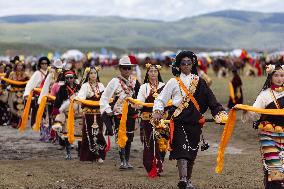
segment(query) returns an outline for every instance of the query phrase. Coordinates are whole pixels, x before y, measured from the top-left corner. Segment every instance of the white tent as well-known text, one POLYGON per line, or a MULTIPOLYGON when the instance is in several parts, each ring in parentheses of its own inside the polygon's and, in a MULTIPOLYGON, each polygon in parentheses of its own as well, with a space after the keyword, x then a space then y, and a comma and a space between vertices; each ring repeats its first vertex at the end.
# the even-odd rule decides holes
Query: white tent
POLYGON ((165 51, 161 53, 161 56, 164 57, 168 57, 173 55, 174 54, 176 53, 172 51, 165 51))
POLYGON ((151 57, 152 55, 148 53, 138 53, 136 57, 139 59, 145 59, 147 57, 151 57))
POLYGON ((7 56, 0 56, 0 61, 9 62, 10 62, 10 58, 7 56))
POLYGON ((229 56, 239 57, 240 57, 240 56, 242 53, 242 49, 235 49, 229 53, 231 55, 229 56))
POLYGON ((85 55, 80 51, 78 50, 72 49, 74 50, 69 50, 65 52, 62 56, 63 59, 75 59, 73 60, 78 61, 82 60, 85 55))
POLYGON ((208 53, 209 56, 214 57, 223 57, 228 55, 228 53, 220 51, 215 51, 208 53))

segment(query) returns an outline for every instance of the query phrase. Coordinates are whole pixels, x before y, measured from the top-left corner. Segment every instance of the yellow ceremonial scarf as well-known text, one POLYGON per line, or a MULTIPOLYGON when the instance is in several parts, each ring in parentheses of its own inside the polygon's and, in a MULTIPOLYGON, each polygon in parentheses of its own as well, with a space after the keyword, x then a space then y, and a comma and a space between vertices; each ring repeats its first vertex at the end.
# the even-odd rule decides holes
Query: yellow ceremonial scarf
POLYGON ((233 103, 235 103, 235 97, 234 88, 232 82, 229 82, 229 86, 230 96, 231 98, 233 103))
POLYGON ((27 84, 28 81, 20 81, 12 80, 7 78, 1 77, 3 78, 0 78, 2 80, 8 83, 8 84, 17 85, 23 85, 27 84))
MULTIPOLYGON (((118 133, 118 135, 117 144, 118 144, 120 148, 124 148, 128 139, 126 133, 126 125, 128 110, 128 102, 130 102, 134 104, 146 107, 153 107, 154 103, 145 103, 140 101, 136 99, 131 98, 129 97, 128 99, 127 97, 123 103, 122 112, 122 116, 120 122, 118 133)), ((168 104, 168 106, 170 106, 172 105, 172 101, 169 101, 168 104)))
MULTIPOLYGON (((80 103, 89 106, 99 106, 99 102, 101 101, 86 100, 80 99, 71 99, 70 102, 68 114, 67 123, 68 135, 67 133, 68 140, 70 144, 73 144, 75 140, 74 133, 75 133, 74 122, 74 103, 80 103)), ((111 99, 110 101, 111 103, 113 99, 111 99)))
POLYGON ((23 112, 20 123, 18 127, 18 130, 22 132, 26 129, 26 126, 28 119, 31 103, 34 92, 39 92, 42 90, 39 88, 33 88, 35 89, 31 90, 29 96, 28 96, 26 104, 24 109, 23 112))
MULTIPOLYGON (((126 135, 126 125, 128 110, 128 102, 139 105, 147 107, 153 107, 154 103, 145 103, 140 101, 136 99, 130 98, 126 98, 124 102, 123 103, 122 111, 122 115, 118 132, 118 137, 117 144, 118 144, 120 148, 124 148, 128 139, 126 135)), ((99 106, 99 101, 85 100, 81 99, 77 99, 75 100, 71 100, 69 108, 68 116, 67 121, 68 135, 68 139, 69 143, 73 143, 75 139, 74 136, 74 102, 79 103, 90 106, 99 106)), ((168 106, 170 106, 172 105, 172 101, 169 101, 168 106)), ((110 99, 110 102, 114 101, 112 100, 114 99, 110 99)))
POLYGON ((284 115, 284 109, 266 109, 254 108, 256 107, 241 104, 237 104, 234 108, 230 110, 227 122, 225 125, 221 139, 218 152, 217 159, 217 164, 215 170, 216 173, 220 174, 222 171, 224 163, 224 157, 225 149, 227 146, 233 131, 236 119, 236 111, 239 110, 243 110, 250 111, 261 114, 272 115, 284 115))
POLYGON ((40 127, 41 123, 44 110, 46 105, 47 99, 54 101, 56 97, 51 95, 45 95, 47 96, 43 96, 42 98, 37 112, 35 124, 34 123, 33 130, 35 131, 39 131, 40 129, 40 127))

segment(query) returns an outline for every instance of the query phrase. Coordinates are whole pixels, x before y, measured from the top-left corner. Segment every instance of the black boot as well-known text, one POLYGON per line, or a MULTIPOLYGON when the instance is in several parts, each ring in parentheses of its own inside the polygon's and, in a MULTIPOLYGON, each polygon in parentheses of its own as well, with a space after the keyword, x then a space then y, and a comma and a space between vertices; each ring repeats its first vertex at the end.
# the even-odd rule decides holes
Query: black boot
POLYGON ((68 140, 69 139, 65 139, 65 143, 66 153, 67 154, 65 159, 67 160, 71 160, 71 146, 68 140))
POLYGON ((130 154, 131 146, 131 142, 127 141, 126 143, 125 150, 125 155, 126 165, 127 169, 133 169, 133 167, 129 162, 130 154))
POLYGON ((178 185, 179 189, 187 189, 187 160, 185 159, 178 159, 177 161, 177 165, 179 173, 179 177, 180 179, 178 185))
POLYGON ((81 146, 81 141, 78 141, 78 150, 77 148, 78 152, 78 158, 80 158, 81 146))
POLYGON ((125 148, 121 149, 120 149, 119 153, 121 162, 119 169, 122 170, 126 170, 127 169, 126 165, 125 154, 125 148))
POLYGON ((188 160, 187 165, 187 189, 194 189, 194 186, 192 184, 190 179, 191 179, 192 172, 194 163, 194 160, 188 160))

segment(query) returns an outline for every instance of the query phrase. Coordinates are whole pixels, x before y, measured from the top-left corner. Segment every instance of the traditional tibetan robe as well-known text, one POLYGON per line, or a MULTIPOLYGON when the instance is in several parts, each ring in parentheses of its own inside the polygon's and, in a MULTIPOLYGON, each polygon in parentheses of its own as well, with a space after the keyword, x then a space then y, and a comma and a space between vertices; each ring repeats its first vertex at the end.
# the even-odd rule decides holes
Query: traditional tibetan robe
MULTIPOLYGON (((136 98, 137 96, 140 85, 139 82, 131 77, 127 80, 125 78, 118 76, 120 77, 113 78, 108 84, 105 90, 102 95, 100 102, 100 109, 101 113, 107 112, 105 113, 113 112, 115 116, 115 132, 117 133, 120 122, 120 120, 122 112, 122 105, 124 101, 127 97, 131 97, 136 98), (109 101, 113 96, 114 98, 114 102, 110 105, 109 101)), ((129 105, 128 111, 127 122, 127 131, 128 141, 132 141, 134 136, 135 120, 137 116, 137 111, 136 111, 129 105)))
POLYGON ((163 111, 168 101, 172 99, 173 103, 173 107, 169 110, 169 114, 171 115, 174 122, 174 130, 172 142, 171 146, 172 150, 170 154, 170 159, 183 159, 194 160, 196 157, 199 148, 200 136, 202 132, 202 125, 199 121, 203 118, 202 114, 203 114, 207 111, 208 107, 211 111, 212 116, 217 118, 220 114, 224 113, 224 108, 217 101, 213 93, 204 80, 198 76, 193 74, 186 75, 182 73, 179 78, 183 83, 187 89, 193 96, 200 107, 200 111, 198 111, 192 100, 189 99, 176 78, 173 78, 168 81, 163 90, 157 98, 154 103, 153 111, 158 110, 163 111))
MULTIPOLYGON (((11 123, 12 127, 16 128, 18 125, 21 119, 21 116, 24 108, 24 104, 23 93, 25 89, 26 85, 27 84, 19 85, 15 85, 11 84, 8 88, 9 94, 8 103, 10 108, 11 114, 11 123)), ((25 81, 29 80, 28 76, 23 72, 19 75, 15 72, 12 72, 9 77, 9 79, 16 81, 25 81)))
MULTIPOLYGON (((31 91, 35 88, 42 88, 44 84, 46 77, 48 73, 48 71, 45 71, 41 69, 36 71, 35 71, 32 76, 29 80, 25 88, 23 96, 25 97, 29 95, 31 91)), ((38 97, 40 94, 36 92, 35 93, 33 97, 33 100, 31 104, 31 128, 34 124, 36 119, 36 117, 38 106, 38 97)))
MULTIPOLYGON (((249 120, 253 120, 255 128, 257 128, 259 132, 259 136, 261 151, 263 158, 263 163, 265 176, 265 180, 266 186, 271 186, 281 185, 284 181, 284 117, 275 115, 263 115, 251 112, 244 114, 243 121, 249 120)), ((284 91, 276 89, 268 88, 268 89, 261 91, 252 107, 264 109, 283 109, 284 105, 284 91)))
MULTIPOLYGON (((148 174, 152 169, 155 163, 158 174, 159 173, 163 171, 163 164, 164 158, 167 148, 165 149, 160 149, 161 145, 163 145, 159 143, 168 139, 169 135, 166 135, 166 131, 159 132, 159 139, 153 132, 153 126, 150 122, 150 120, 152 112, 152 108, 150 107, 143 107, 140 112, 141 121, 140 125, 142 141, 144 145, 143 156, 143 164, 148 174)), ((137 99, 142 102, 149 103, 153 103, 155 99, 162 90, 165 84, 161 82, 160 81, 156 89, 152 89, 150 84, 148 83, 143 84, 140 88, 138 94, 137 99)))
MULTIPOLYGON (((137 80, 130 77, 127 79, 121 76, 114 78, 109 82, 102 95, 100 102, 100 110, 102 114, 106 115, 106 113, 113 112, 114 116, 115 133, 118 138, 118 134, 122 112, 122 105, 126 98, 129 97, 136 98, 137 96, 140 85, 137 80), (111 98, 114 98, 114 103, 113 101, 112 106, 109 102, 111 98)), ((135 120, 137 117, 137 111, 129 105, 126 123, 126 135, 128 139, 124 148, 121 148, 119 152, 120 156, 121 162, 125 161, 127 162, 129 161, 131 145, 134 137, 135 124, 135 120)))
MULTIPOLYGON (((100 110, 100 106, 92 106, 82 105, 83 117, 82 139, 80 155, 80 161, 92 161, 96 160, 100 158, 104 160, 105 158, 106 141, 103 135, 103 123, 101 119, 100 110)), ((102 93, 104 91, 104 87, 102 83, 91 84, 87 82, 82 85, 80 90, 77 96, 78 99, 97 101, 99 101, 102 93)))
MULTIPOLYGON (((66 121, 67 119, 67 113, 70 103, 70 97, 74 98, 79 90, 80 86, 74 83, 73 87, 71 87, 66 84, 60 87, 55 100, 52 114, 57 116, 56 117, 55 119, 55 123, 56 125, 59 121, 62 127, 62 133, 64 138, 67 138, 67 131, 68 133, 66 121)), ((79 137, 79 139, 82 135, 82 117, 79 111, 79 108, 74 108, 76 109, 75 116, 75 137, 79 137)))

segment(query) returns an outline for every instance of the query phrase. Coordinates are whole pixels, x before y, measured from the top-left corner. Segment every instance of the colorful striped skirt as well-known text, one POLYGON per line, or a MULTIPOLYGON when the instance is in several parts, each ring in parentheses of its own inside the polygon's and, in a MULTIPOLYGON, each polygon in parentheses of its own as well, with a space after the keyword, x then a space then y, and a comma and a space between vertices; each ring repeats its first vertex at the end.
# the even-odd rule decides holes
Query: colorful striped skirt
POLYGON ((266 170, 268 174, 268 181, 284 181, 284 132, 277 132, 279 133, 267 131, 262 130, 260 131, 259 132, 259 137, 261 148, 261 152, 263 157, 263 161, 264 167, 266 170))

